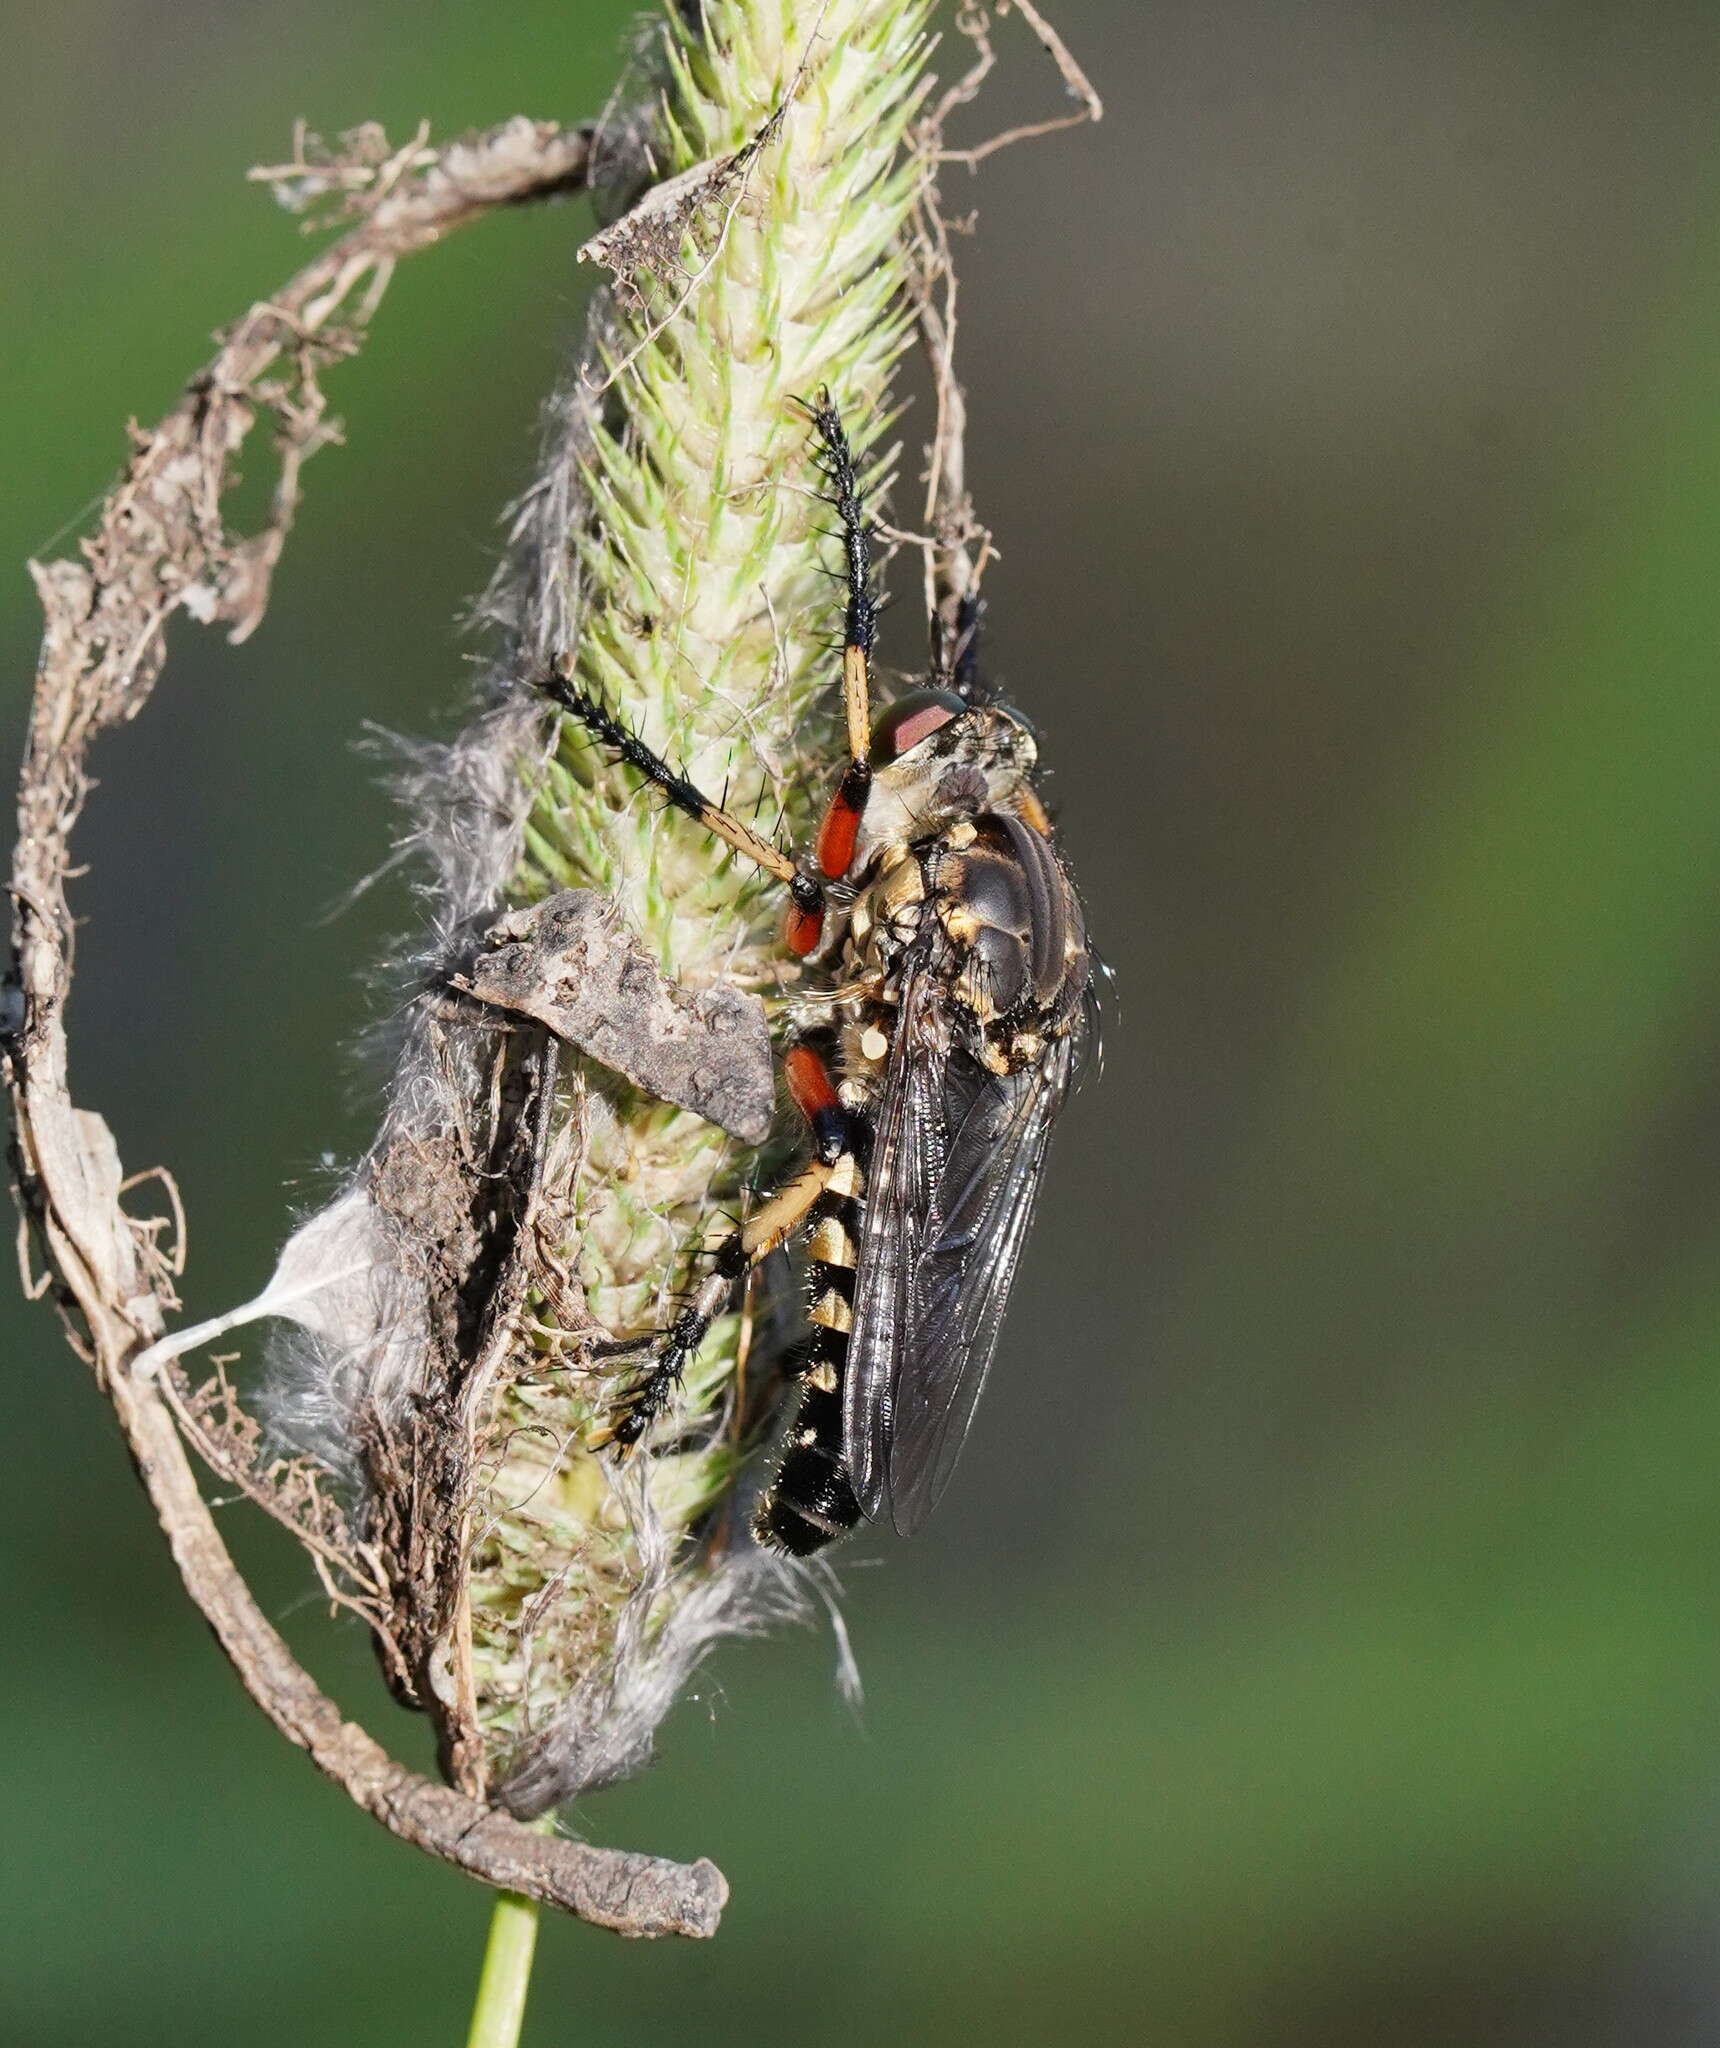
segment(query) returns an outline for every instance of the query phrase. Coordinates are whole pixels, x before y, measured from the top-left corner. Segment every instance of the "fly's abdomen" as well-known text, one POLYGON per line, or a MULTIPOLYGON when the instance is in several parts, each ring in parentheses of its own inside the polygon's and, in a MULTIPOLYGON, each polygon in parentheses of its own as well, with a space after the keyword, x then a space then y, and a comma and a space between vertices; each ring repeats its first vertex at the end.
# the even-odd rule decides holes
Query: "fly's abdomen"
POLYGON ((862 1514, 843 1461, 843 1382, 847 1364, 861 1217, 860 1168, 851 1152, 838 1160, 830 1181, 809 1212, 808 1270, 810 1334, 803 1349, 799 1375, 800 1389, 776 1477, 758 1505, 752 1524, 759 1543, 795 1556, 810 1556, 853 1529, 862 1514))

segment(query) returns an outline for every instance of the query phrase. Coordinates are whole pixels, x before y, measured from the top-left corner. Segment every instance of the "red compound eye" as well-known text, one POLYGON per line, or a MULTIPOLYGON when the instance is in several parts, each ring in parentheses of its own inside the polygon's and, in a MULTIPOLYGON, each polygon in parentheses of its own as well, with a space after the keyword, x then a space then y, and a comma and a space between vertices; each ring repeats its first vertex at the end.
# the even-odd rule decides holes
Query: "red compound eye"
POLYGON ((874 767, 886 766, 968 709, 964 700, 952 690, 924 689, 908 693, 885 708, 874 723, 871 738, 871 759, 874 767))

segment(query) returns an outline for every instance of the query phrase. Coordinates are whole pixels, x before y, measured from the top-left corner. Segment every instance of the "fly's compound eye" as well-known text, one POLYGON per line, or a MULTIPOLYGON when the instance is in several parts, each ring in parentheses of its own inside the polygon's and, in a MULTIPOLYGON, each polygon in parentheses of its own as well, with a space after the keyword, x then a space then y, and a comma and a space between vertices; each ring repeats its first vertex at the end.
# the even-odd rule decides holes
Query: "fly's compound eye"
POLYGON ((968 709, 965 700, 951 690, 923 689, 908 693, 883 709, 873 725, 870 748, 872 767, 883 768, 898 760, 920 742, 968 709))

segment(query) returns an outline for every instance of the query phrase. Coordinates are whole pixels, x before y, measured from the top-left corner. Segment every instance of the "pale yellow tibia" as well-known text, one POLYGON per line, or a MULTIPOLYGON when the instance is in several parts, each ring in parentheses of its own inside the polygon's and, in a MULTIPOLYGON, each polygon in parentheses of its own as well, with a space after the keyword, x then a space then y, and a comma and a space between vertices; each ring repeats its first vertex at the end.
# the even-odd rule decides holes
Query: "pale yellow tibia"
MULTIPOLYGON (((654 160, 664 178, 731 156, 768 130, 768 139, 687 229, 676 266, 616 296, 590 382, 602 386, 583 476, 577 673, 654 748, 787 843, 803 840, 829 782, 839 718, 840 557, 802 401, 828 386, 861 455, 882 445, 892 372, 910 326, 900 240, 921 172, 903 143, 923 96, 928 0, 708 0, 695 31, 672 8, 663 26, 654 160)), ((643 1583, 636 1521, 586 1444, 605 1412, 592 1379, 549 1369, 510 1389, 488 1433, 494 1449, 474 1521, 473 1646, 479 1713, 498 1763, 547 1723, 574 1685, 602 1681, 621 1613, 643 1583)), ((594 886, 612 897, 663 968, 693 986, 722 976, 775 1000, 795 985, 778 933, 782 893, 652 796, 569 722, 532 806, 516 893, 525 901, 567 886, 594 886)), ((627 1092, 591 1069, 570 1085, 586 1137, 567 1250, 595 1318, 616 1334, 650 1328, 686 1272, 688 1251, 716 1234, 758 1161, 699 1118, 627 1092)), ((648 1618, 647 1641, 704 1569, 685 1533, 719 1498, 736 1471, 731 1432, 701 1449, 638 1458, 633 1474, 678 1561, 648 1618)), ((739 1319, 717 1324, 688 1375, 675 1413, 683 1421, 722 1414, 736 1366, 739 1319)))

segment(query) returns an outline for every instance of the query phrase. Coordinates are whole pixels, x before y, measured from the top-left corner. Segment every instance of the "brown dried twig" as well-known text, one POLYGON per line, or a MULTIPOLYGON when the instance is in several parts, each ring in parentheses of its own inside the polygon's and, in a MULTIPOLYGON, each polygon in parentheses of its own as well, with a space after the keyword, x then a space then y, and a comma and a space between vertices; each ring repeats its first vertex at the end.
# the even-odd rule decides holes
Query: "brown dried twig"
MULTIPOLYGON (((12 970, 0 996, 0 1048, 14 1113, 11 1161, 20 1201, 69 1339, 109 1399, 186 1586, 251 1695, 275 1726, 389 1830, 479 1878, 632 1935, 713 1933, 727 1892, 721 1874, 705 1860, 689 1866, 553 1838, 400 1766, 317 1689, 257 1605, 222 1542, 186 1454, 182 1428, 250 1491, 264 1484, 225 1400, 195 1395, 134 1363, 163 1333, 175 1260, 158 1246, 163 1219, 129 1215, 116 1143, 101 1116, 75 1105, 68 1090, 65 1012, 72 978, 71 839, 90 786, 84 762, 95 736, 141 711, 164 662, 166 621, 181 609, 241 640, 256 629, 298 503, 303 462, 339 432, 327 415, 318 373, 357 347, 397 261, 488 210, 579 189, 585 176, 590 133, 522 119, 435 153, 419 137, 390 154, 374 130, 358 131, 345 158, 297 137, 293 164, 267 173, 310 199, 331 192, 356 225, 240 320, 155 430, 132 430, 133 456, 77 559, 31 566, 47 617, 20 786, 12 970), (272 416, 279 467, 270 514, 260 533, 234 537, 219 511, 237 450, 262 412, 272 416)), ((324 1565, 346 1562, 320 1501, 299 1499, 295 1512, 316 1522, 324 1565)))
POLYGON ((939 664, 950 667, 958 656, 963 613, 977 602, 984 571, 996 554, 991 533, 978 521, 965 480, 966 399, 955 369, 958 288, 950 243, 951 234, 969 232, 973 223, 945 215, 937 168, 952 161, 973 168, 1008 145, 1103 119, 1103 105, 1095 88, 1061 37, 1030 0, 962 0, 955 26, 973 45, 973 62, 941 95, 917 125, 913 145, 925 169, 907 231, 909 295, 932 374, 936 411, 925 478, 924 536, 905 536, 923 549, 926 608, 934 624, 939 664), (950 114, 974 99, 999 60, 991 36, 992 22, 1012 9, 1023 18, 1057 67, 1069 95, 1081 101, 1080 111, 1007 130, 971 149, 948 149, 943 138, 950 114))
POLYGON ((1021 16, 1056 65, 1068 95, 1083 102, 1079 111, 1008 129, 969 149, 939 150, 938 161, 963 163, 971 170, 993 154, 1020 141, 1039 138, 1067 128, 1101 121, 1104 107, 1096 89, 1063 40, 1030 0, 970 0, 959 10, 957 26, 976 45, 976 63, 944 95, 932 118, 937 127, 956 106, 969 102, 997 62, 989 33, 992 10, 1001 16, 1013 8, 1021 16))

